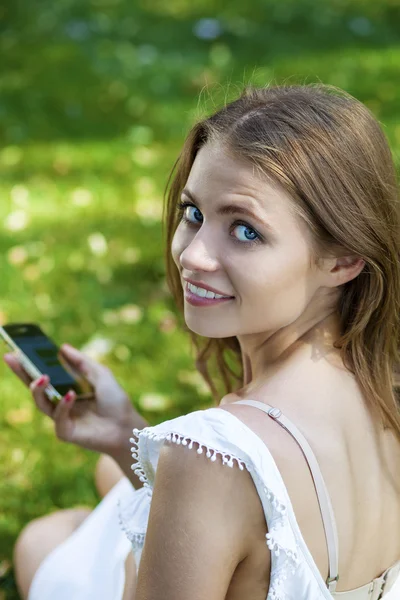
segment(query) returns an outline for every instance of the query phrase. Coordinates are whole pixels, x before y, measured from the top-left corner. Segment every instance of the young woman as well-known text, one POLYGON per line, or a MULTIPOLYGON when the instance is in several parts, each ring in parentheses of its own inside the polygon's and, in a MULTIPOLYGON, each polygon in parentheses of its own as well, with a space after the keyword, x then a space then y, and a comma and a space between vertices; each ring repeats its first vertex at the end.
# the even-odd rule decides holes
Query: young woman
MULTIPOLYGON (((16 570, 20 584, 32 600, 105 598, 145 600, 320 600, 334 597, 349 600, 394 600, 400 597, 400 414, 396 388, 396 369, 399 363, 400 217, 395 171, 389 147, 380 126, 364 105, 340 90, 321 85, 247 88, 239 98, 192 127, 173 171, 166 206, 167 279, 197 350, 196 365, 209 383, 217 405, 147 428, 109 372, 66 345, 63 351, 89 375, 97 391, 97 404, 89 410, 66 399, 53 410, 36 381, 30 385, 38 406, 54 418, 59 437, 110 454, 126 475, 73 533, 66 527, 61 545, 62 514, 51 532, 43 519, 23 532, 16 548, 16 570), (115 528, 115 510, 108 501, 120 485, 120 520, 132 543, 133 553, 121 547, 115 528), (134 476, 129 469, 128 432, 133 427, 134 476), (37 539, 46 539, 46 552, 37 552, 37 539), (40 554, 33 569, 30 565, 35 551, 40 554)), ((23 378, 20 367, 8 357, 9 365, 23 378)))

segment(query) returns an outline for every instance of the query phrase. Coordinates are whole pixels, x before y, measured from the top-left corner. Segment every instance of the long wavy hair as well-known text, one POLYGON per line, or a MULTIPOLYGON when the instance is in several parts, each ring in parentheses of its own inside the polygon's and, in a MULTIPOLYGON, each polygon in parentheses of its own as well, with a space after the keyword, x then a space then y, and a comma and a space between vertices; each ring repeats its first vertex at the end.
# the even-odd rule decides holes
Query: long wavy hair
MULTIPOLYGON (((395 167, 389 146, 380 125, 365 105, 341 89, 322 84, 257 87, 246 85, 238 97, 192 127, 167 181, 163 216, 166 247, 166 273, 168 285, 179 311, 183 316, 183 292, 179 273, 171 255, 171 243, 179 221, 178 203, 197 153, 204 144, 218 142, 236 156, 248 162, 274 181, 290 194, 296 213, 307 223, 312 235, 312 259, 317 262, 327 252, 337 256, 356 255, 365 260, 365 266, 358 276, 344 284, 337 308, 340 319, 340 337, 333 345, 340 350, 344 364, 356 377, 372 410, 386 428, 394 429, 400 440, 400 398, 398 394, 400 273, 400 209, 395 167)), ((236 337, 218 339, 199 336, 186 328, 193 342, 196 367, 203 376, 217 405, 223 394, 238 390, 243 384, 243 367, 240 347, 236 337)))

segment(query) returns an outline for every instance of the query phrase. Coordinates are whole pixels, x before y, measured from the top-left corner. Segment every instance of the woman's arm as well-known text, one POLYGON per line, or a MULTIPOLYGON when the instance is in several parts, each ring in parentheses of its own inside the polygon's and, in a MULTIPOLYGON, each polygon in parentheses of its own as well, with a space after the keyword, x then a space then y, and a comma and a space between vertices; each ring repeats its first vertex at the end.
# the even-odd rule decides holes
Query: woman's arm
POLYGON ((165 442, 159 455, 147 531, 139 568, 135 600, 225 600, 232 577, 239 563, 249 555, 253 540, 249 514, 249 500, 254 492, 254 484, 248 471, 223 465, 219 458, 213 462, 203 454, 199 456, 196 443, 191 450, 186 446, 165 442))

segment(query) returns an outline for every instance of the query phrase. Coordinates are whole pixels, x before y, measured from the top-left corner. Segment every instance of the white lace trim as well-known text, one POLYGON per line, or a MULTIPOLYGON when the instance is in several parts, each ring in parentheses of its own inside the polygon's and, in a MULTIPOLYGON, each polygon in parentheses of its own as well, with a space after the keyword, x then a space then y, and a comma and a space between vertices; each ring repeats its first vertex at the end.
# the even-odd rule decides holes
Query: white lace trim
POLYGON ((128 539, 132 544, 132 550, 138 550, 143 547, 146 533, 146 531, 139 531, 132 529, 130 523, 135 522, 136 508, 135 503, 133 506, 130 504, 123 505, 120 498, 117 503, 118 509, 118 516, 119 524, 121 529, 125 534, 128 539))
MULTIPOLYGON (((246 469, 252 474, 253 480, 257 480, 257 489, 263 489, 266 497, 275 510, 272 520, 273 524, 266 535, 266 543, 271 552, 275 557, 272 562, 270 584, 267 600, 286 600, 285 586, 284 582, 291 576, 295 574, 300 561, 297 543, 292 533, 287 514, 287 507, 274 492, 266 486, 253 465, 233 455, 208 446, 191 436, 185 436, 177 432, 159 433, 151 428, 133 429, 133 438, 130 437, 132 457, 137 461, 130 466, 147 490, 147 495, 151 501, 153 490, 149 475, 152 470, 149 460, 144 456, 140 442, 142 437, 158 442, 170 441, 178 445, 182 445, 192 449, 194 444, 198 444, 197 453, 206 455, 214 463, 219 455, 221 456, 222 464, 233 468, 235 460, 240 470, 246 469)), ((136 547, 143 546, 145 534, 130 532, 130 539, 134 540, 136 547)))

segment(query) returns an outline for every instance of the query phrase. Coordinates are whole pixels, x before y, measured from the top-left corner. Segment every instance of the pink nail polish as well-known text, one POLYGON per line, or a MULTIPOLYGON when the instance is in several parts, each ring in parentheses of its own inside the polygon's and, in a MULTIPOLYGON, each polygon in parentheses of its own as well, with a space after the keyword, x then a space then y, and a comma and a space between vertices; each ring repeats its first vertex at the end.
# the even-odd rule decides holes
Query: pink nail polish
POLYGON ((44 374, 43 377, 42 375, 38 381, 37 380, 37 385, 40 386, 41 386, 45 383, 46 379, 46 377, 44 374))
POLYGON ((64 401, 68 403, 69 402, 72 400, 74 393, 73 391, 69 391, 66 395, 65 394, 64 401))

